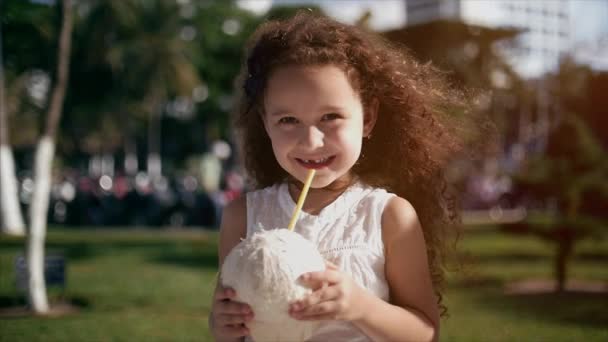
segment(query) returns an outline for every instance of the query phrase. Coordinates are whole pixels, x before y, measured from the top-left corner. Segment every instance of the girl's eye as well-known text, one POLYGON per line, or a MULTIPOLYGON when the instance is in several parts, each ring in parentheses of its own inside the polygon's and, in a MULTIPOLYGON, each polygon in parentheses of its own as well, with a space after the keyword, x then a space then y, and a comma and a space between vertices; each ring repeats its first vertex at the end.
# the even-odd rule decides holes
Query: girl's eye
POLYGON ((338 119, 342 118, 341 117, 341 115, 337 113, 328 113, 330 114, 325 114, 322 119, 322 120, 326 121, 330 121, 338 119))
POLYGON ((278 123, 281 124, 294 124, 298 123, 298 120, 294 117, 283 117, 279 119, 278 123))

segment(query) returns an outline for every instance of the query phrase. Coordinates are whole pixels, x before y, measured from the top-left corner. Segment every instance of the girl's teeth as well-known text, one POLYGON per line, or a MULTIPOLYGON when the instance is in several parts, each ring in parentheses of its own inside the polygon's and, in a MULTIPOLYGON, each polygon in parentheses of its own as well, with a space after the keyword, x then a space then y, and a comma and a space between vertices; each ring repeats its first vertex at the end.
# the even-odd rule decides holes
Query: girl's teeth
POLYGON ((322 158, 324 159, 314 160, 304 160, 305 162, 310 163, 314 163, 318 164, 326 161, 328 159, 326 158, 322 158))

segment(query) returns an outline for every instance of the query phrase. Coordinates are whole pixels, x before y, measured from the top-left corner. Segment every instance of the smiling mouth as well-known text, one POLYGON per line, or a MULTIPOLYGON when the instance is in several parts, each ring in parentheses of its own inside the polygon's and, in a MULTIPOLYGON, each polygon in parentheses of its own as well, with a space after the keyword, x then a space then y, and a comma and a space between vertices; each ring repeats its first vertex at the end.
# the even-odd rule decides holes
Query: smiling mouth
POLYGON ((329 157, 313 160, 297 158, 296 159, 300 164, 307 168, 312 169, 319 169, 325 167, 326 167, 332 163, 336 156, 331 156, 329 157))

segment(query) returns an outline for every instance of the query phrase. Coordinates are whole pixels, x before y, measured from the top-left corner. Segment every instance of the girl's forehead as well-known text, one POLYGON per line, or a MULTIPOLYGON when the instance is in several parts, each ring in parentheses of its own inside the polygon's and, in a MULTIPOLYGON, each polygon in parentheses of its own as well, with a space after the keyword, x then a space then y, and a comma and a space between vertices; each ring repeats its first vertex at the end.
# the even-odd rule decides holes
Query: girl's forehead
POLYGON ((270 74, 269 80, 296 77, 307 79, 322 79, 326 80, 339 79, 345 79, 347 78, 346 74, 342 68, 333 64, 324 64, 322 65, 286 65, 278 67, 270 74))
POLYGON ((324 65, 320 66, 288 66, 280 67, 271 74, 268 80, 266 95, 266 102, 273 102, 285 100, 288 101, 292 98, 312 97, 316 99, 332 98, 341 99, 347 99, 358 98, 357 94, 353 88, 345 72, 337 66, 333 65, 324 65))
POLYGON ((323 66, 295 66, 283 67, 275 71, 269 79, 264 100, 265 113, 270 116, 287 113, 309 113, 328 110, 328 108, 338 111, 358 112, 363 108, 358 94, 351 86, 346 74, 339 67, 331 65, 323 66))

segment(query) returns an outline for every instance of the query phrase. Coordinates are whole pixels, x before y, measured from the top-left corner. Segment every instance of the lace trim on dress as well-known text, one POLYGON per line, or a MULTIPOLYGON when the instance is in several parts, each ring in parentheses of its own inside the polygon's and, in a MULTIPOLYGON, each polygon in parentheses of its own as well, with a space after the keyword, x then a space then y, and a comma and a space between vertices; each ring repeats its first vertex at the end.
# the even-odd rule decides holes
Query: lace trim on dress
POLYGON ((356 244, 352 245, 348 245, 336 247, 320 251, 321 254, 327 254, 344 251, 348 250, 361 249, 369 249, 369 245, 365 244, 356 244))

